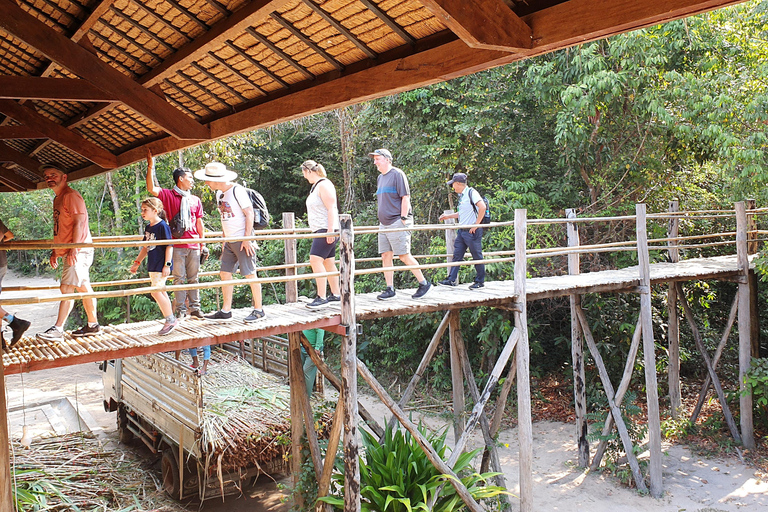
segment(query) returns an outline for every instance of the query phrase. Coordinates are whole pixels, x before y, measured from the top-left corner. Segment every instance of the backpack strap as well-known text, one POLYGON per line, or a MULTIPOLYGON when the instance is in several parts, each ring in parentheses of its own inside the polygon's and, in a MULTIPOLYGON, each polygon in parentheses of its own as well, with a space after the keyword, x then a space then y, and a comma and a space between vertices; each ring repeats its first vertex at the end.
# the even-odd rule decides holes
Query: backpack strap
POLYGON ((477 192, 476 191, 473 187, 467 187, 469 201, 472 207, 475 214, 476 216, 478 213, 478 209, 475 202, 472 199, 472 193, 473 191, 477 192))

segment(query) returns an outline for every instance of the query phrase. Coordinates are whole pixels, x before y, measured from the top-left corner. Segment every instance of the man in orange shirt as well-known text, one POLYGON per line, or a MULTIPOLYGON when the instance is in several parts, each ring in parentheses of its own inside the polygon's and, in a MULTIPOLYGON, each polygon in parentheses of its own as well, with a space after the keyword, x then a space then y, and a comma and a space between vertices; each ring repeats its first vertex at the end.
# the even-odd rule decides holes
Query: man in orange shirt
MULTIPOLYGON (((53 205, 54 229, 54 244, 81 243, 92 242, 86 206, 82 196, 76 191, 68 186, 66 173, 53 165, 43 165, 41 170, 48 187, 55 193, 53 205)), ((58 259, 63 257, 63 263, 60 289, 63 294, 78 292, 83 293, 92 293, 89 272, 93 260, 94 248, 71 248, 69 249, 53 249, 50 259, 50 264, 54 269, 58 268, 58 259)), ((64 339, 63 328, 73 306, 73 300, 60 301, 56 324, 43 332, 36 335, 43 340, 59 341, 64 339)), ((83 298, 83 304, 88 320, 87 326, 72 332, 72 336, 90 336, 98 334, 100 330, 96 314, 96 298, 83 298)))

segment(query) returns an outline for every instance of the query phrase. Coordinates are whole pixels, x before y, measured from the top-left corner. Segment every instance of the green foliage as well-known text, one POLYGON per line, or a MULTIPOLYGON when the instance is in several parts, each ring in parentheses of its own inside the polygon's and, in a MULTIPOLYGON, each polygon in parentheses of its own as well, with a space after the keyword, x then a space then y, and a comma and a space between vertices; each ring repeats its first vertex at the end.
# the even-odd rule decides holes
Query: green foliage
POLYGON ((744 377, 745 381, 745 387, 742 393, 752 395, 754 407, 758 417, 766 428, 768 425, 768 358, 752 358, 749 369, 744 377))
MULTIPOLYGON (((372 512, 409 512, 417 510, 440 512, 449 512, 463 509, 464 504, 449 481, 449 476, 441 474, 432 464, 414 437, 408 431, 392 430, 388 426, 381 441, 365 430, 361 430, 365 456, 360 458, 360 478, 361 510, 372 512), (434 507, 427 507, 434 500, 434 507)), ((452 469, 475 500, 490 500, 508 492, 502 488, 487 484, 487 480, 498 474, 493 473, 478 474, 472 470, 471 461, 481 450, 461 454, 452 469)), ((419 432, 424 435, 441 460, 447 458, 446 430, 441 433, 427 433, 425 426, 419 425, 419 432)), ((335 494, 319 500, 343 510, 344 500, 339 494, 344 488, 343 465, 339 464, 334 474, 335 494)))

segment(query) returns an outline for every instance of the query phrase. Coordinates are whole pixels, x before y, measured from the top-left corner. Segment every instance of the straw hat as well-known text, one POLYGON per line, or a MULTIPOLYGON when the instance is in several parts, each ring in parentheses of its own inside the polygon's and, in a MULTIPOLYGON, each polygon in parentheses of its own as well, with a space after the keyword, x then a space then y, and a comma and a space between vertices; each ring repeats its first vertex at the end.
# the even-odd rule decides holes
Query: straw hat
POLYGON ((237 178, 237 173, 227 169, 224 164, 217 162, 211 162, 204 167, 206 168, 196 171, 194 174, 195 179, 202 181, 221 182, 228 182, 237 178))

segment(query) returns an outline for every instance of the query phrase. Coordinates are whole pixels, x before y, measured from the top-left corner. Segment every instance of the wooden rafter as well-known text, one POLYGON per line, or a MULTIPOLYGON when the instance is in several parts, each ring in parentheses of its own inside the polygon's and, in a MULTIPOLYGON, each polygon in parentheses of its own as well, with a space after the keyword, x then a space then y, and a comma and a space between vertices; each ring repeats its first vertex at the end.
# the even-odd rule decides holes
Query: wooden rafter
POLYGON ((94 163, 105 169, 117 168, 117 159, 112 153, 89 141, 81 136, 44 116, 31 108, 11 100, 0 100, 0 111, 13 118, 20 123, 29 127, 75 152, 94 163))
POLYGON ((247 101, 247 98, 246 98, 236 90, 220 79, 213 73, 196 62, 191 65, 200 72, 206 76, 215 83, 225 89, 231 94, 236 97, 243 102, 247 101))
POLYGON ((151 92, 116 70, 81 46, 55 31, 25 12, 13 0, 0 0, 0 26, 11 34, 35 48, 49 58, 108 93, 118 96, 123 103, 175 136, 181 139, 204 139, 209 137, 208 129, 185 115, 151 92))
POLYGON ((376 53, 361 41, 354 34, 335 19, 328 14, 318 5, 312 0, 302 0, 304 4, 309 7, 336 30, 351 42, 369 58, 372 59, 376 58, 376 53))
POLYGON ((52 78, 0 75, 0 99, 26 99, 101 102, 117 100, 114 96, 109 95, 85 80, 79 79, 52 78))
MULTIPOLYGON (((211 94, 211 92, 196 80, 192 77, 183 71, 178 71, 177 74, 196 88, 204 95, 212 98, 219 103, 224 106, 225 110, 231 108, 231 105, 225 101, 217 95, 211 94)), ((202 103, 202 101, 198 99, 198 102, 202 103)))
POLYGON ((474 48, 505 51, 517 51, 530 48, 532 32, 530 27, 523 21, 501 0, 485 0, 481 2, 467 2, 463 0, 420 0, 424 5, 442 22, 470 47, 474 48))
POLYGON ((0 166, 0 175, 0 184, 9 189, 13 192, 19 192, 28 190, 16 181, 19 176, 5 166, 0 166))
POLYGON ((252 37, 268 48, 280 58, 304 76, 305 79, 311 80, 315 78, 315 75, 310 72, 303 66, 296 61, 266 37, 258 33, 251 27, 246 28, 246 32, 252 37))
POLYGON ((247 61, 251 65, 263 73, 272 80, 277 83, 283 88, 289 87, 289 84, 284 81, 279 77, 271 72, 269 69, 262 65, 252 57, 244 50, 238 47, 230 41, 226 41, 226 45, 247 61))
POLYGON ((219 57, 213 52, 209 52, 209 56, 221 65, 231 73, 241 79, 241 81, 250 87, 256 90, 261 95, 266 96, 267 94, 265 91, 251 81, 249 77, 227 63, 227 61, 219 57))
POLYGON ((386 25, 406 43, 410 45, 415 44, 415 40, 392 18, 376 4, 369 0, 359 0, 364 5, 378 18, 386 25))
MULTIPOLYGON (((39 171, 39 167, 43 163, 12 148, 3 142, 0 142, 0 161, 12 163, 23 168, 37 176, 42 177, 42 175, 39 171)), ((35 185, 30 182, 30 186, 29 189, 34 189, 35 185)))
POLYGON ((35 139, 46 138, 44 135, 27 126, 20 126, 16 125, 14 126, 0 126, 0 140, 19 139, 35 139))
POLYGON ((287 20, 278 14, 273 12, 270 16, 304 44, 310 48, 338 70, 341 71, 345 67, 308 37, 298 30, 287 20))

